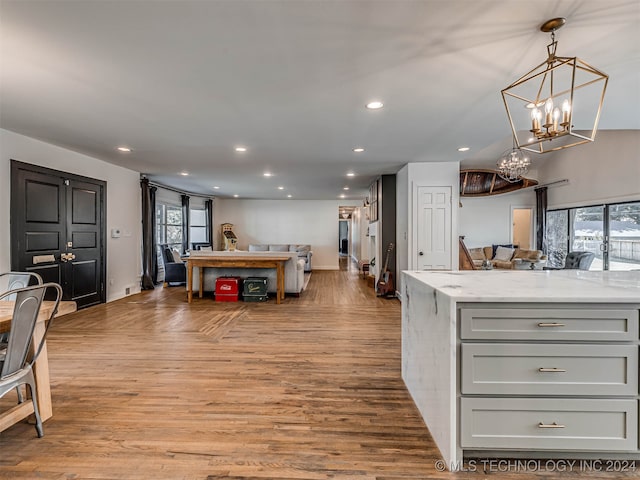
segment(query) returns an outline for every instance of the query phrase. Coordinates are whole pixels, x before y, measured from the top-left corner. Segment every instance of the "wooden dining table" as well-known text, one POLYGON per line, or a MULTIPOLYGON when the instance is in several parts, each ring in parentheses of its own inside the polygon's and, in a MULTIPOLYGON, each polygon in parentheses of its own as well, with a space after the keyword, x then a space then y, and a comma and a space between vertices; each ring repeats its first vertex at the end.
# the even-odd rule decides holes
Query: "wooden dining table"
MULTIPOLYGON (((41 352, 33 366, 39 411, 43 422, 52 416, 52 407, 47 347, 45 343, 41 352)), ((26 401, 0 413, 0 432, 27 417, 33 413, 33 402, 26 401)), ((33 334, 32 349, 38 346, 46 330, 45 321, 50 317, 55 301, 44 301, 41 307, 33 334)), ((14 301, 0 301, 0 333, 10 332, 14 305, 14 301)), ((76 311, 77 307, 74 301, 62 301, 59 306, 56 316, 59 316, 76 311)))

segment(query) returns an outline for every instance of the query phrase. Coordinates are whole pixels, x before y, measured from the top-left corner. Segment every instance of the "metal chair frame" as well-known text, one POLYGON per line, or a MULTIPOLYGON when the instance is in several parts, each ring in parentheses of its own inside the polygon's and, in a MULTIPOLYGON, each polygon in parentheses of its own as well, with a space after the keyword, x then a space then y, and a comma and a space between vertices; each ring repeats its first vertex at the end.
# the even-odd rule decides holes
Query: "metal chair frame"
MULTIPOLYGON (((10 290, 0 294, 0 302, 10 296, 15 297, 15 304, 5 357, 0 362, 0 398, 8 392, 23 385, 29 386, 36 422, 35 427, 39 438, 43 436, 43 428, 38 406, 35 379, 33 373, 33 366, 44 346, 47 333, 57 312, 62 296, 62 288, 57 283, 47 283, 38 285, 10 290), (33 355, 29 356, 32 343, 33 335, 45 294, 48 288, 56 289, 56 297, 54 305, 46 322, 44 333, 38 345, 33 345, 33 355)), ((25 401, 19 393, 18 398, 19 404, 25 401)))

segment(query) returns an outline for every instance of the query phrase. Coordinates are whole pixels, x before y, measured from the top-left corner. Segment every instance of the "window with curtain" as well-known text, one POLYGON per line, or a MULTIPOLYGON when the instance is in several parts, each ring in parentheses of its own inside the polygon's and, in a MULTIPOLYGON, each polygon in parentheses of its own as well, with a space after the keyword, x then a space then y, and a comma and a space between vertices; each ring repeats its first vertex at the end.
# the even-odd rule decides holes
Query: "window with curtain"
POLYGON ((158 244, 166 244, 171 248, 181 251, 182 245, 182 210, 181 206, 177 206, 160 203, 156 203, 156 216, 157 238, 158 244))
POLYGON ((203 206, 202 208, 190 208, 190 225, 189 234, 190 238, 188 242, 193 243, 208 242, 207 233, 206 211, 203 206))

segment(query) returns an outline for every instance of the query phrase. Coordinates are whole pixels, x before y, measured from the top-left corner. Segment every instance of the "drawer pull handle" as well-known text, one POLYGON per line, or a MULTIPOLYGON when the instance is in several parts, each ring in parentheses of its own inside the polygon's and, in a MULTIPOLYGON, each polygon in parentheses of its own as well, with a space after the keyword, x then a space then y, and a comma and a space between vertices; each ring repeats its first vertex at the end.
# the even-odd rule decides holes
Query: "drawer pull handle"
POLYGON ((538 428, 565 428, 565 425, 558 424, 555 422, 554 422, 551 424, 545 424, 541 422, 538 424, 538 428))
POLYGON ((539 372, 543 372, 543 373, 547 372, 554 373, 561 373, 566 372, 566 369, 554 368, 547 368, 541 367, 540 369, 539 367, 539 372))
POLYGON ((558 323, 554 322, 555 323, 538 323, 538 327, 544 328, 545 327, 563 327, 566 325, 562 323, 558 323))

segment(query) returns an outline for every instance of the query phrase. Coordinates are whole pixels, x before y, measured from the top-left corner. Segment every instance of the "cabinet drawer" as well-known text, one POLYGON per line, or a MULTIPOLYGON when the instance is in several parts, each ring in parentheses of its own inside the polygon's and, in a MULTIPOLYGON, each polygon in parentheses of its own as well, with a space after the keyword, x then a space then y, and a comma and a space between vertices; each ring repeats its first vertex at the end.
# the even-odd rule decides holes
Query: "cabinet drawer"
POLYGON ((564 450, 634 451, 638 449, 638 417, 636 400, 561 399, 501 398, 461 398, 461 448, 470 448, 564 450))
POLYGON ((461 339, 518 340, 603 341, 633 341, 638 339, 639 309, 609 309, 595 307, 587 309, 537 308, 460 308, 461 339))
POLYGON ((564 344, 519 344, 489 343, 477 344, 463 343, 461 349, 462 364, 461 381, 461 393, 469 394, 569 395, 638 395, 638 345, 586 345, 564 344))

